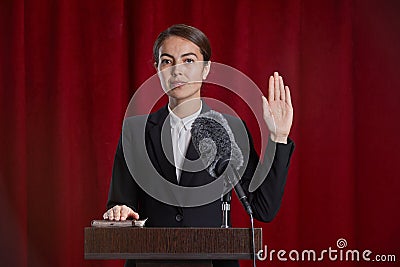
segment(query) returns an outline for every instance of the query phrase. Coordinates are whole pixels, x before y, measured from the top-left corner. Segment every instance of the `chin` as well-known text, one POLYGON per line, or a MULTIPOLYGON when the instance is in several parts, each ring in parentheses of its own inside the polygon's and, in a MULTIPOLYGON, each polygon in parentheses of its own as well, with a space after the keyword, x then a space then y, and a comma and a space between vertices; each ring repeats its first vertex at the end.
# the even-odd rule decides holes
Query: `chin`
POLYGON ((167 94, 168 96, 173 98, 177 100, 181 100, 195 98, 199 98, 200 96, 200 88, 195 90, 194 90, 190 88, 185 88, 185 86, 180 86, 178 87, 177 87, 168 91, 167 94))

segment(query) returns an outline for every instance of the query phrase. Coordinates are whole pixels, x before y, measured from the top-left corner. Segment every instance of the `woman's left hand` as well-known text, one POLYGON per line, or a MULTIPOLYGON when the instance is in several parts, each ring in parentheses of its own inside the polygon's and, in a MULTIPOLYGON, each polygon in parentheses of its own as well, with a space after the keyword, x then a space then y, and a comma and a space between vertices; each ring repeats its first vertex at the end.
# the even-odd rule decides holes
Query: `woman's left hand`
POLYGON ((278 72, 274 72, 274 76, 270 76, 269 81, 268 100, 262 95, 263 107, 263 116, 271 135, 271 140, 275 142, 282 143, 287 143, 287 139, 290 131, 293 119, 293 109, 291 101, 290 91, 288 86, 284 86, 283 79, 278 72))

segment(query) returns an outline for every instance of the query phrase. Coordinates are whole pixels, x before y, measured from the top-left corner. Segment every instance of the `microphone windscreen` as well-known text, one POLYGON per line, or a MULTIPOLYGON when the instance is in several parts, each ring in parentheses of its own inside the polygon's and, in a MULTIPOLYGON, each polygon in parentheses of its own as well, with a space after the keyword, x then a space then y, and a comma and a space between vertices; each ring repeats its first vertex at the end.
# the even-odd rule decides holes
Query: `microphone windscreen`
POLYGON ((230 163, 238 170, 243 164, 243 155, 235 140, 233 133, 227 121, 222 114, 212 110, 208 111, 208 112, 200 114, 195 120, 192 125, 191 131, 192 137, 192 141, 203 162, 208 168, 209 174, 214 177, 218 177, 215 171, 216 164, 221 159, 230 159, 230 163))

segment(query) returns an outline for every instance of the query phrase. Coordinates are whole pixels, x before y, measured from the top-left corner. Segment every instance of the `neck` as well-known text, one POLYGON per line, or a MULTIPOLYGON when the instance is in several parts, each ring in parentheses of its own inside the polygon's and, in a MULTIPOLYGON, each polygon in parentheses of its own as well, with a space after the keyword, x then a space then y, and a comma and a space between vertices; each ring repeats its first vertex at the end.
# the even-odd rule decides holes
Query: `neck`
POLYGON ((170 109, 174 112, 175 115, 182 119, 193 114, 199 110, 201 106, 201 100, 200 98, 196 98, 188 100, 181 102, 175 99, 171 98, 169 100, 169 105, 170 109))

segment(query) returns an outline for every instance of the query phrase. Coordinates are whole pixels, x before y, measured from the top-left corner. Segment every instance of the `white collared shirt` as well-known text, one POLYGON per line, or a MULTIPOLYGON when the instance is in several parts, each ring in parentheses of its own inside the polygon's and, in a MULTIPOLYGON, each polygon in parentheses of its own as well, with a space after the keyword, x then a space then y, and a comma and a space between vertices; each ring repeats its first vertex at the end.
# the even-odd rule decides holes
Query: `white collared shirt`
POLYGON ((178 183, 179 183, 183 165, 188 146, 191 138, 191 132, 190 132, 193 121, 198 117, 201 112, 202 108, 202 101, 200 107, 198 111, 182 119, 175 115, 168 105, 168 109, 170 114, 170 119, 171 131, 172 143, 176 173, 178 183))

